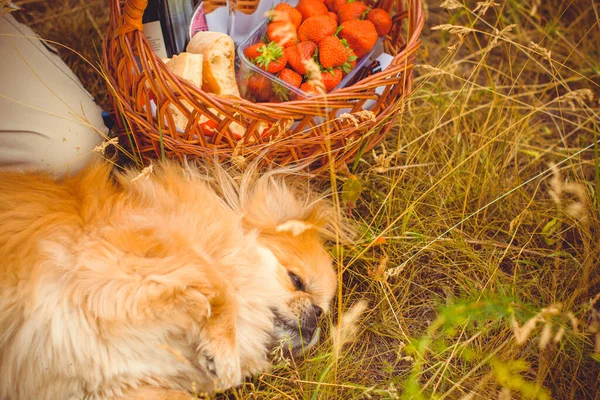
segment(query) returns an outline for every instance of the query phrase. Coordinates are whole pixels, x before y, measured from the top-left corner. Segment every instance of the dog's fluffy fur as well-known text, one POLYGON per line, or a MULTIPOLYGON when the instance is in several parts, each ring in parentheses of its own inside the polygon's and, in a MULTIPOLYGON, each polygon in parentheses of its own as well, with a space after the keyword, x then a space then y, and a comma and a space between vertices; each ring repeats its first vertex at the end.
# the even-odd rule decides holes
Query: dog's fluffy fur
POLYGON ((336 215, 327 201, 311 196, 305 189, 288 185, 275 171, 258 177, 254 169, 235 180, 218 167, 211 172, 164 162, 147 178, 135 179, 135 172, 113 173, 107 164, 91 166, 78 175, 58 183, 41 174, 0 172, 0 399, 184 399, 195 384, 198 390, 210 392, 239 384, 243 378, 269 367, 270 351, 284 340, 294 353, 311 344, 320 310, 327 310, 335 292, 336 278, 330 257, 323 247, 324 235, 336 228, 336 215))

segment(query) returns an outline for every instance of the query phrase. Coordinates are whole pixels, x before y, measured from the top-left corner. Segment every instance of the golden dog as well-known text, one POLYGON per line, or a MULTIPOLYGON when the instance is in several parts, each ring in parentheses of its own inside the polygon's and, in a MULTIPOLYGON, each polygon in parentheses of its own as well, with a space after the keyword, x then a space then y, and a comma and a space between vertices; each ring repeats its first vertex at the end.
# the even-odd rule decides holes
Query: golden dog
POLYGON ((309 193, 306 186, 290 185, 276 170, 260 176, 252 169, 236 180, 217 167, 210 174, 200 169, 162 162, 149 177, 136 178, 135 172, 113 173, 109 164, 89 167, 76 176, 57 183, 41 173, 0 172, 0 400, 59 399, 187 399, 194 384, 201 391, 212 392, 238 385, 246 377, 266 369, 270 363, 270 351, 284 341, 294 354, 313 343, 319 317, 329 308, 336 288, 336 277, 330 257, 323 247, 323 241, 340 229, 336 213, 328 202, 309 193))

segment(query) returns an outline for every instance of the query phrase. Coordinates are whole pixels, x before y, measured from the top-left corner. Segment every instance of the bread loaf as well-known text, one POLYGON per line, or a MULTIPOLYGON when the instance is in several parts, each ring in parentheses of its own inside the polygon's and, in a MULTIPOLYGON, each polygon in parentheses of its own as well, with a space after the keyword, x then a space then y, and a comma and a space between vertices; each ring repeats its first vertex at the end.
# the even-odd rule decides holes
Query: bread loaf
POLYGON ((203 55, 204 59, 203 64, 203 83, 202 87, 205 91, 219 95, 240 97, 239 89, 236 82, 234 61, 235 57, 235 46, 233 40, 230 36, 219 32, 206 31, 196 33, 189 43, 186 50, 190 53, 199 54, 203 55))
POLYGON ((202 86, 203 64, 203 54, 196 54, 185 52, 181 53, 173 56, 166 64, 170 71, 174 74, 186 80, 199 88, 202 86))
MULTIPOLYGON (((166 61, 166 65, 172 73, 181 78, 186 80, 199 88, 202 86, 203 55, 183 52, 178 55, 174 55, 172 59, 166 61)), ((186 128, 188 121, 187 117, 175 106, 171 104, 169 106, 176 126, 182 130, 186 128)), ((187 101, 183 100, 181 101, 188 111, 192 110, 191 106, 187 101)))

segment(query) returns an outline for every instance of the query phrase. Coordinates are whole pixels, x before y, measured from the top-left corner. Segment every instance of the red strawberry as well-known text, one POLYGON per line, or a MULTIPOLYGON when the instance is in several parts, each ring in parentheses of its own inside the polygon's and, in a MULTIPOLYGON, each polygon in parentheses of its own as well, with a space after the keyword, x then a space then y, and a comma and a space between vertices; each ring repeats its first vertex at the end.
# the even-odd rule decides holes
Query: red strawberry
POLYGON ((346 4, 348 0, 325 0, 325 3, 326 5, 330 11, 337 12, 341 6, 341 5, 346 4))
POLYGON ((379 8, 375 8, 370 11, 367 16, 367 20, 371 21, 374 25, 379 36, 383 36, 387 35, 390 31, 392 27, 392 20, 389 14, 384 10, 379 8))
POLYGON ((261 52, 258 50, 264 46, 265 46, 265 42, 257 42, 244 50, 244 54, 249 60, 253 60, 261 55, 261 52))
POLYGON ((280 71, 279 75, 279 79, 280 79, 294 87, 300 87, 300 86, 302 82, 302 76, 296 72, 290 69, 286 68, 285 68, 280 71))
POLYGON ((288 58, 282 47, 278 43, 274 42, 270 42, 270 43, 257 50, 262 54, 254 60, 256 65, 260 68, 266 71, 274 74, 278 72, 284 68, 287 64, 288 58))
POLYGON ((334 68, 336 69, 324 71, 322 73, 322 79, 325 86, 325 89, 327 93, 331 91, 341 82, 343 75, 340 69, 334 68))
POLYGON ((320 94, 317 88, 314 84, 309 82, 304 82, 306 83, 302 83, 302 84, 300 87, 301 90, 310 95, 315 95, 320 94))
POLYGON ((252 96, 256 98, 257 101, 267 101, 271 93, 272 89, 271 81, 266 77, 259 73, 253 73, 247 80, 246 84, 249 91, 252 96))
POLYGON ((337 14, 335 12, 331 12, 331 11, 327 14, 337 23, 335 24, 339 23, 339 19, 337 14))
POLYGON ((206 136, 213 136, 216 131, 218 124, 217 122, 212 120, 213 119, 209 119, 203 123, 199 123, 200 129, 202 133, 206 136))
POLYGON ((260 65, 258 66, 262 69, 273 74, 275 74, 283 69, 287 64, 287 55, 283 52, 282 51, 282 55, 276 60, 262 66, 260 65))
POLYGON ((290 22, 285 22, 272 22, 268 24, 267 29, 267 35, 270 41, 278 43, 284 47, 291 46, 297 42, 297 32, 295 26, 290 22))
POLYGON ((362 19, 363 13, 367 12, 367 5, 359 1, 353 1, 355 2, 350 2, 339 7, 337 12, 339 19, 340 23, 345 22, 343 21, 358 19, 362 19))
POLYGON ((302 41, 307 41, 309 40, 317 43, 325 37, 333 35, 337 29, 337 23, 328 15, 321 15, 306 19, 302 24, 298 30, 298 38, 302 41))
POLYGON ((292 69, 301 75, 306 75, 306 69, 302 61, 310 59, 313 55, 316 49, 316 44, 310 41, 305 41, 289 47, 284 50, 288 58, 288 62, 292 69))
POLYGON ((347 49, 339 38, 335 36, 328 36, 320 41, 318 46, 319 50, 319 60, 322 66, 327 69, 328 68, 337 67, 343 65, 347 61, 349 56, 347 49))
POLYGON ((273 9, 280 14, 274 18, 274 22, 278 21, 291 22, 297 29, 300 25, 302 21, 302 14, 296 9, 292 6, 286 3, 280 3, 273 9))
POLYGON ((323 2, 319 0, 300 0, 296 7, 296 8, 301 14, 304 20, 314 16, 321 15, 326 15, 329 11, 323 2))
POLYGON ((376 43, 378 38, 377 32, 373 23, 367 20, 349 20, 344 22, 343 22, 341 31, 339 33, 339 37, 347 40, 350 48, 353 49, 357 57, 361 57, 367 54, 372 50, 376 43))

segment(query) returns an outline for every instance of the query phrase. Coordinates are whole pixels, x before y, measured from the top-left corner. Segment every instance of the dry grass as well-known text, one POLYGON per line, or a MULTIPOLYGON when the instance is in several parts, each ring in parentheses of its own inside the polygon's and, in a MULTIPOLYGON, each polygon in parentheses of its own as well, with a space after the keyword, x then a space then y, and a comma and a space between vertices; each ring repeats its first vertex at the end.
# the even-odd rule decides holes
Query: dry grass
MULTIPOLYGON (((446 9, 430 2, 414 93, 397 122, 399 127, 374 154, 366 155, 347 175, 335 176, 331 184, 339 186, 339 201, 360 227, 361 239, 352 247, 334 247, 342 282, 333 319, 342 321, 306 359, 296 362, 281 361, 271 370, 226 395, 232 399, 479 398, 524 398, 595 399, 600 391, 600 309, 599 165, 598 146, 600 122, 600 6, 592 0, 566 1, 548 0, 461 2, 445 0, 446 9), (352 309, 345 319, 336 317, 362 300, 369 302, 366 310, 352 309)), ((51 7, 44 2, 20 2, 31 11, 27 18, 42 35, 82 51, 98 41, 108 14, 103 1, 53 0, 51 7)), ((101 79, 83 71, 83 63, 66 53, 65 57, 92 92, 106 99, 101 79)), ((85 56, 97 60, 94 52, 85 56)))

